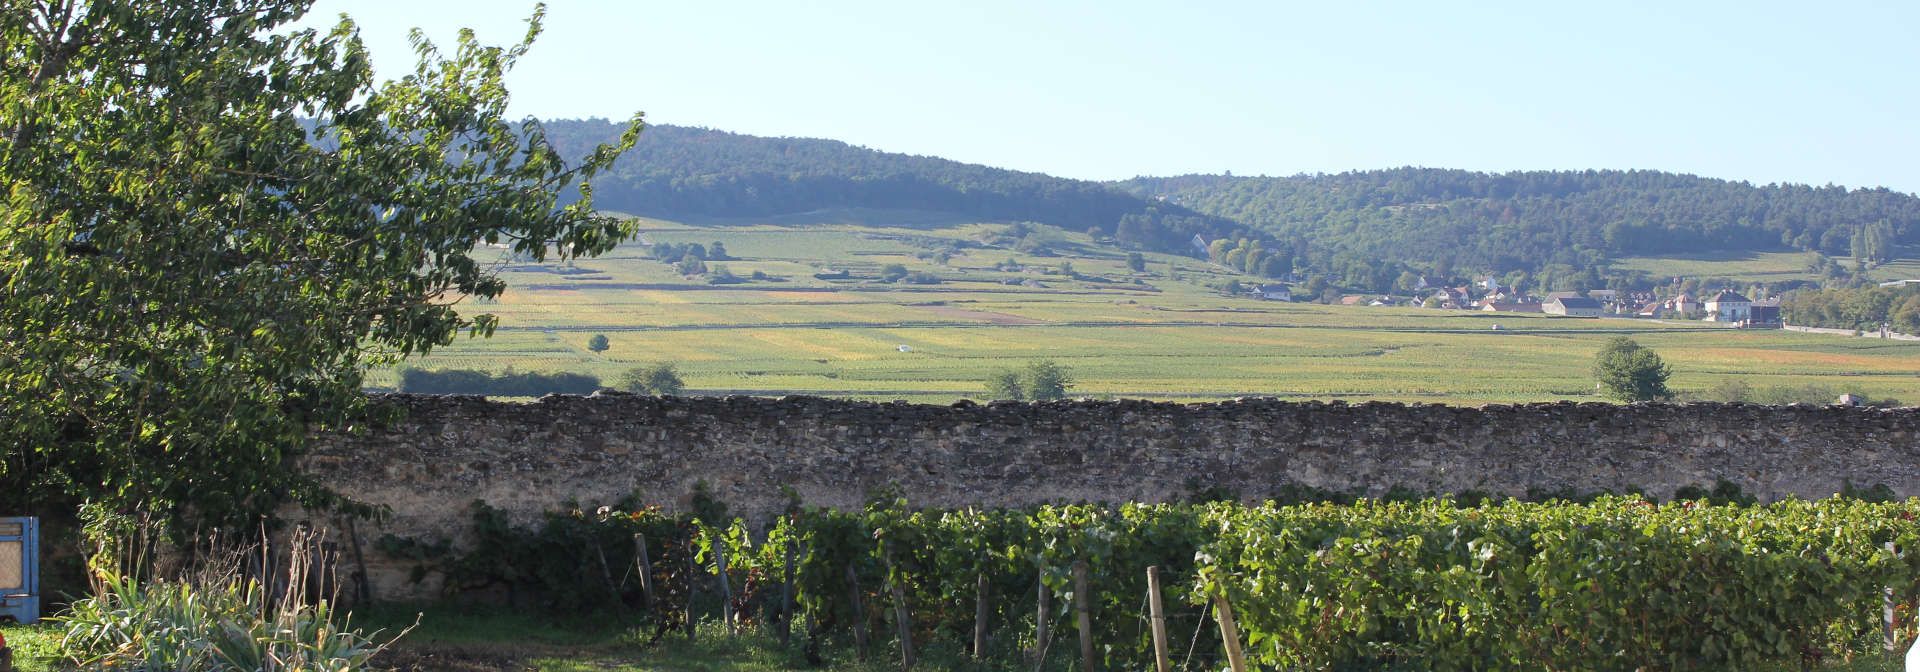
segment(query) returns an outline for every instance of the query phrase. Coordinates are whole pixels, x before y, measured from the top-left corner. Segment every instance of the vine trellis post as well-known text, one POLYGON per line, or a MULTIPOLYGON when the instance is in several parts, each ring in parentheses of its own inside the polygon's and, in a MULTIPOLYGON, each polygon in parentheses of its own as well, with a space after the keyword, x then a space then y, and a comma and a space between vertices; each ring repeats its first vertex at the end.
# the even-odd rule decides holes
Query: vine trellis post
POLYGON ((1223 640, 1232 672, 1247 672, 1248 669, 1242 649, 1237 626, 1230 602, 1223 594, 1216 593, 1213 599, 1223 640))
POLYGON ((1033 661, 1037 670, 1043 662, 1049 638, 1050 606, 1050 590, 1045 581, 1045 568, 1041 567, 1039 574, 1037 601, 1036 636, 1032 653, 1033 661))
POLYGON ((1149 566, 1147 570, 1147 582, 1149 594, 1149 604, 1150 620, 1157 672, 1171 672, 1168 650, 1168 641, 1166 627, 1166 620, 1162 597, 1161 583, 1158 566, 1149 566))
POLYGON ((862 603, 862 598, 856 571, 852 564, 848 564, 845 570, 851 606, 853 612, 856 655, 859 660, 865 661, 868 645, 867 621, 862 603))
POLYGON ((1078 560, 1072 566, 1073 592, 1073 603, 1076 614, 1081 654, 1081 668, 1083 672, 1093 672, 1096 667, 1095 660, 1095 648, 1092 631, 1089 578, 1088 565, 1085 560, 1078 560))
POLYGON ((984 659, 987 633, 989 608, 988 604, 989 584, 985 571, 981 571, 976 576, 975 615, 972 654, 976 660, 984 659))
POLYGON ((651 563, 645 534, 637 533, 633 535, 635 551, 635 557, 641 585, 645 609, 651 615, 655 607, 655 598, 651 563))

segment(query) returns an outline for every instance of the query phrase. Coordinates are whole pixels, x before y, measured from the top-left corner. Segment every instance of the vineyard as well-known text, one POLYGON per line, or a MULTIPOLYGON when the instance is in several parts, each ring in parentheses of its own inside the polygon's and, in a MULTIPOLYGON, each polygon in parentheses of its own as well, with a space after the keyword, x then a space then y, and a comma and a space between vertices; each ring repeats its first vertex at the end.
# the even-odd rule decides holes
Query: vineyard
POLYGON ((383 551, 418 561, 417 579, 438 575, 448 594, 502 590, 516 604, 561 612, 612 611, 647 625, 653 641, 694 636, 688 622, 718 622, 731 632, 764 631, 815 659, 827 648, 908 663, 928 647, 961 651, 1002 669, 1542 670, 1727 670, 1846 661, 1908 637, 1920 575, 1920 555, 1896 552, 1920 542, 1920 500, 1884 504, 1844 498, 1759 505, 1703 500, 1656 504, 1630 497, 1605 497, 1588 503, 1460 502, 1450 499, 1247 505, 1229 503, 1047 506, 1023 510, 915 510, 903 500, 879 498, 858 513, 794 507, 771 524, 755 527, 698 493, 691 512, 676 514, 630 505, 551 513, 537 529, 516 528, 498 511, 476 504, 473 541, 457 553, 443 540, 382 539, 383 551))
MULTIPOLYGON (((1475 404, 1598 399, 1589 373, 1593 355, 1607 338, 1628 333, 1675 366, 1673 389, 1698 393, 1734 379, 1757 388, 1816 385, 1878 399, 1920 400, 1920 344, 1771 331, 1717 329, 1700 322, 1633 319, 1564 319, 1545 315, 1294 303, 1224 295, 1218 287, 1247 278, 1190 258, 1146 252, 1144 270, 1130 269, 1125 251, 1079 233, 1057 232, 1046 257, 994 243, 1007 225, 948 222, 915 227, 909 214, 893 213, 867 219, 840 212, 801 225, 739 224, 690 225, 641 219, 642 238, 596 258, 559 265, 507 264, 502 273, 511 288, 496 301, 463 304, 462 312, 498 315, 501 326, 491 339, 463 339, 405 363, 415 368, 589 374, 611 384, 629 369, 674 361, 693 395, 777 395, 796 394, 939 403, 987 396, 985 381, 1000 368, 1051 359, 1072 372, 1074 396, 1192 401, 1255 396, 1475 404), (715 285, 653 258, 649 244, 724 246, 731 258, 720 262, 741 282, 715 285), (942 278, 936 286, 879 281, 878 269, 889 264, 942 278), (853 279, 816 279, 823 268, 849 272, 853 279), (596 334, 609 339, 604 352, 587 347, 596 334)), ((368 382, 379 389, 399 387, 398 370, 380 370, 368 382)))

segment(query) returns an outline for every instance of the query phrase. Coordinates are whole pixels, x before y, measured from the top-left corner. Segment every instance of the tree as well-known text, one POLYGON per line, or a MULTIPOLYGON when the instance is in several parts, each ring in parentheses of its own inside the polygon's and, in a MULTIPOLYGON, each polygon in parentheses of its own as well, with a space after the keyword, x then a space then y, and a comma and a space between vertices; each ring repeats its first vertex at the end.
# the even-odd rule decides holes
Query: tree
POLYGON ((1209 260, 1217 263, 1221 263, 1226 259, 1229 252, 1234 249, 1235 241, 1228 239, 1223 238, 1212 241, 1208 246, 1209 260))
POLYGON ((721 261, 732 260, 727 251, 723 243, 719 241, 714 241, 708 246, 707 251, 710 260, 721 261))
POLYGON ((1410 271, 1402 271, 1394 282, 1394 289, 1404 293, 1411 293, 1420 288, 1421 278, 1419 275, 1409 270, 1410 271))
POLYGON ((1664 400, 1673 396, 1665 385, 1672 371, 1653 350, 1642 347, 1630 337, 1621 336, 1610 339, 1597 354, 1593 371, 1600 385, 1610 397, 1625 402, 1664 400))
POLYGON ((1036 401, 1043 401, 1064 399, 1068 389, 1072 387, 1074 382, 1065 369, 1051 360, 1040 360, 1029 365, 1025 373, 1026 394, 1029 399, 1036 401))
POLYGON ((1235 248, 1226 253, 1222 261, 1223 265, 1238 271, 1244 267, 1247 253, 1247 248, 1235 248))
POLYGON ((708 269, 701 256, 693 252, 688 252, 675 266, 677 272, 684 276, 695 276, 707 273, 708 269))
POLYGON ((491 335, 493 316, 455 311, 459 298, 490 299, 503 292, 492 249, 476 255, 476 243, 503 244, 518 258, 563 260, 602 253, 632 235, 631 225, 596 213, 585 183, 637 140, 638 116, 613 140, 568 166, 538 122, 508 119, 503 79, 539 32, 542 10, 535 10, 525 40, 508 48, 483 47, 468 31, 445 53, 416 37, 421 63, 409 76, 377 85, 355 26, 347 19, 324 31, 290 29, 311 3, 297 0, 84 0, 53 3, 15 0, 0 15, 0 186, 13 196, 0 202, 0 478, 0 510, 48 513, 85 501, 244 530, 290 501, 323 507, 340 501, 287 465, 312 433, 365 417, 364 371, 448 344, 458 334, 491 335))
POLYGON ((1002 369, 991 373, 986 383, 987 393, 991 399, 1020 401, 1025 398, 1021 373, 1013 369, 1002 369))
POLYGON ((620 389, 637 394, 650 394, 658 396, 679 396, 684 392, 685 384, 675 365, 668 361, 645 367, 631 369, 621 376, 620 389))
POLYGON ((1258 274, 1270 278, 1287 278, 1292 272, 1292 258, 1283 254, 1274 254, 1269 256, 1261 263, 1258 274))
POLYGON ((610 342, 607 336, 603 334, 595 334, 589 340, 586 347, 592 352, 597 353, 601 353, 610 349, 610 342))
POLYGON ((1127 257, 1127 266, 1131 272, 1145 272, 1147 263, 1143 254, 1139 252, 1130 252, 1127 257))
POLYGON ((903 264, 895 263, 883 265, 880 271, 880 278, 885 282, 897 282, 905 278, 909 272, 903 264))

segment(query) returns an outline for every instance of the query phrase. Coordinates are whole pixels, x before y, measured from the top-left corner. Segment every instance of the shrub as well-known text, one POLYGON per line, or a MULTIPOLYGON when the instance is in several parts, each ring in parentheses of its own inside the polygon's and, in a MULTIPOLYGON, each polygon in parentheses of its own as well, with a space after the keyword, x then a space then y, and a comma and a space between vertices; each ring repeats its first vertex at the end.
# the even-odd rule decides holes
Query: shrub
POLYGON ((1025 375, 1027 397, 1036 401, 1057 400, 1066 398, 1068 389, 1073 386, 1074 381, 1063 367, 1050 360, 1042 360, 1029 365, 1025 375))
POLYGON ((1632 339, 1624 336, 1610 339, 1597 354, 1593 370, 1596 377, 1609 396, 1624 402, 1652 401, 1668 399, 1673 396, 1665 384, 1673 372, 1655 352, 1640 345, 1632 339))
POLYGON ((175 670, 313 672, 351 672, 370 669, 368 661, 399 637, 381 641, 376 633, 364 633, 352 628, 350 615, 336 611, 328 600, 303 600, 309 568, 306 560, 317 548, 312 538, 298 532, 284 572, 275 581, 288 587, 280 594, 243 575, 244 558, 254 554, 238 552, 184 579, 140 581, 114 570, 95 569, 102 582, 96 596, 74 602, 66 614, 54 619, 66 627, 62 647, 68 662, 81 669, 175 670))
POLYGON ((672 362, 663 362, 646 367, 631 369, 622 376, 620 386, 623 390, 637 394, 649 394, 661 396, 678 396, 684 392, 685 382, 672 362))

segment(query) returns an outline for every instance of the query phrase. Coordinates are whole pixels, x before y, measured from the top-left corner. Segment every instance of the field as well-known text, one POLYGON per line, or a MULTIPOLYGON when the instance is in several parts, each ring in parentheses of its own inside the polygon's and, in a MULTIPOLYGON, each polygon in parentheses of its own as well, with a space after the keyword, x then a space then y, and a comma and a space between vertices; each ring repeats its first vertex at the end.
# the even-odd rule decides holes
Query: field
MULTIPOLYGON (((1656 279, 1682 277, 1721 278, 1738 282, 1763 282, 1818 281, 1820 277, 1807 271, 1807 252, 1742 252, 1714 253, 1710 252, 1686 257, 1637 257, 1620 260, 1614 267, 1624 270, 1641 271, 1656 279)), ((1877 281, 1920 278, 1920 255, 1909 249, 1907 256, 1872 268, 1868 275, 1877 281)), ((1837 263, 1850 264, 1850 260, 1836 259, 1837 263)))
MULTIPOLYGON (((1042 228, 1039 234, 1059 257, 1017 252, 995 237, 1007 228, 918 213, 858 211, 749 222, 679 223, 640 219, 641 239, 603 256, 562 266, 501 263, 511 289, 497 301, 465 305, 462 310, 498 314, 502 325, 492 339, 462 341, 406 363, 419 367, 591 372, 611 384, 627 369, 659 361, 676 362, 694 394, 809 394, 938 402, 983 397, 983 382, 993 370, 1050 358, 1069 369, 1079 396, 1199 400, 1261 395, 1473 404, 1595 398, 1589 370, 1592 355, 1606 337, 1627 333, 1660 352, 1675 368, 1674 388, 1695 391, 1736 376, 1757 387, 1815 383, 1881 398, 1920 399, 1920 344, 1765 331, 1736 331, 1695 323, 1284 303, 1223 295, 1216 287, 1240 277, 1196 259, 1148 253, 1145 272, 1128 271, 1124 253, 1080 234, 1042 228), (744 279, 759 271, 765 279, 716 286, 681 274, 649 256, 646 243, 723 243, 734 260, 711 262, 744 279), (880 282, 880 267, 895 263, 941 277, 938 286, 880 282), (608 336, 610 350, 592 353, 586 344, 596 333, 608 336), (813 275, 827 268, 848 271, 850 279, 820 280, 813 275)), ((392 370, 374 373, 372 386, 393 386, 397 379, 392 370)))

